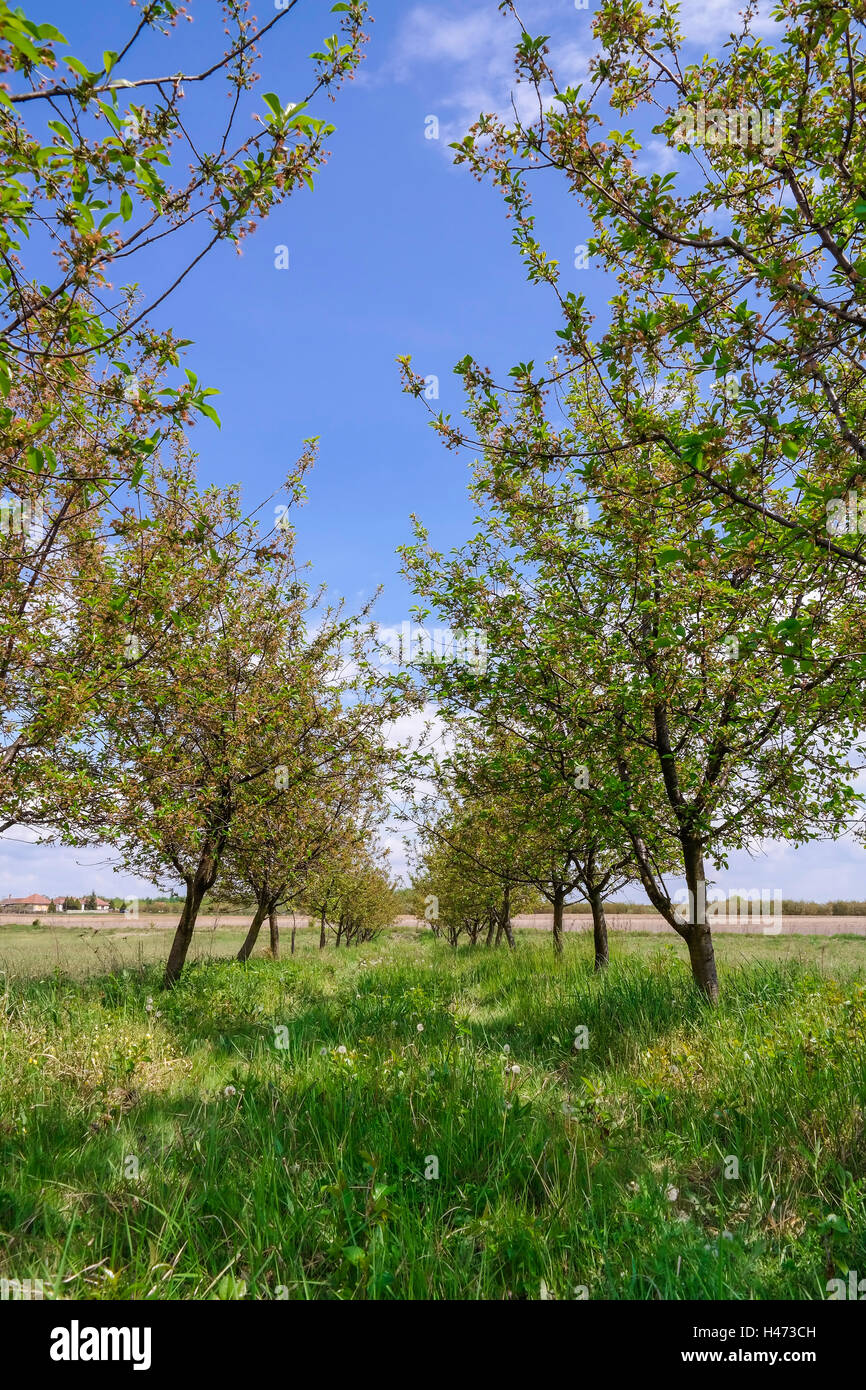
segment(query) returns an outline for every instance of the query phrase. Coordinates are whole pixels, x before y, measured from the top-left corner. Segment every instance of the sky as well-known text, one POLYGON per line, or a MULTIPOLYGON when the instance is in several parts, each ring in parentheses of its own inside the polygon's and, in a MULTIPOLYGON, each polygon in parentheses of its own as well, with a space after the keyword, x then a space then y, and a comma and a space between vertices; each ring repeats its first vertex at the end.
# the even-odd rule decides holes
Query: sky
MULTIPOLYGON (((396 357, 410 352, 416 372, 439 378, 439 408, 458 416, 462 401, 452 366, 468 352, 501 376, 518 360, 545 359, 555 350, 556 304, 548 290, 527 285, 498 193, 453 165, 448 142, 460 138, 480 110, 506 110, 512 90, 513 22, 499 14, 496 0, 371 0, 374 22, 362 69, 331 103, 315 102, 310 110, 335 122, 330 158, 313 191, 294 195, 236 251, 219 247, 153 317, 193 341, 185 360, 204 383, 217 388, 221 430, 204 421, 193 432, 201 477, 219 484, 241 481, 250 508, 278 491, 308 436, 320 436, 319 460, 308 482, 308 503, 297 516, 299 552, 331 591, 357 606, 382 589, 374 614, 386 626, 408 620, 413 599, 399 573, 398 545, 411 541, 411 513, 421 517, 438 549, 462 543, 473 516, 466 495, 470 458, 445 451, 428 426, 424 406, 401 393, 396 357), (280 246, 288 249, 289 269, 276 268, 280 246)), ((744 888, 783 887, 785 897, 866 898, 866 852, 852 843, 771 847, 756 861, 736 853, 720 885, 744 888)), ((106 896, 144 893, 146 885, 113 868, 106 852, 33 845, 18 831, 0 843, 0 894, 99 892, 106 896)), ((263 81, 243 98, 250 112, 264 109, 259 94, 272 90, 287 104, 308 89, 309 54, 335 26, 328 2, 302 0, 263 46, 263 81)), ((27 16, 59 27, 74 53, 96 68, 104 48, 120 49, 137 16, 126 0, 23 0, 27 16)), ((538 192, 540 240, 565 269, 565 280, 602 316, 611 290, 601 273, 575 267, 575 250, 590 234, 578 206, 552 180, 538 192)), ((549 34, 554 66, 568 81, 579 81, 592 47, 593 0, 527 0, 519 8, 528 30, 549 34)), ((215 0, 192 2, 193 22, 142 47, 130 76, 201 70, 203 57, 224 50, 215 0)), ((680 12, 695 55, 721 48, 740 7, 725 0, 685 0, 680 12)), ((225 88, 206 84, 194 95, 203 129, 224 112, 225 88)), ((154 255, 137 273, 148 290, 170 282, 173 263, 154 255)), ((649 136, 645 156, 655 169, 665 167, 672 153, 649 136)), ((272 0, 254 0, 261 24, 271 17, 272 0)), ((398 842, 392 836, 395 868, 402 862, 398 842)), ((770 37, 774 25, 767 19, 757 29, 770 37)))

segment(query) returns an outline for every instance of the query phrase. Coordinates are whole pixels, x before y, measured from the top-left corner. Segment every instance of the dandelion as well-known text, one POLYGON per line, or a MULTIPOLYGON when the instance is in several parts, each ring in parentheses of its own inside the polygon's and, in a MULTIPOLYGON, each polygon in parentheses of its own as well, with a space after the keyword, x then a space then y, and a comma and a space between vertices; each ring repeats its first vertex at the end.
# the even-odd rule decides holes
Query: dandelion
POLYGON ((679 1190, 673 1186, 668 1186, 666 1190, 666 1196, 668 1201, 675 1202, 679 1195, 679 1190))
POLYGON ((733 1235, 730 1231, 726 1230, 722 1232, 722 1239, 730 1241, 734 1239, 733 1235))
POLYGON ((510 1045, 506 1043, 503 1047, 503 1051, 506 1055, 510 1053, 510 1045))
POLYGON ((418 1023, 416 1030, 418 1033, 422 1033, 424 1031, 424 1027, 423 1023, 418 1023))
POLYGON ((235 1086, 229 1085, 224 1088, 224 1096, 229 1097, 233 1096, 237 1094, 235 1086))
POLYGON ((336 1050, 338 1054, 343 1055, 347 1055, 347 1049, 345 1045, 339 1045, 336 1050))
POLYGON ((145 1007, 145 1012, 153 1012, 153 1000, 152 996, 148 996, 146 1000, 145 1007))
POLYGON ((506 1072, 509 1072, 516 1075, 520 1073, 521 1069, 518 1064, 512 1064, 511 1066, 506 1068, 506 1072))

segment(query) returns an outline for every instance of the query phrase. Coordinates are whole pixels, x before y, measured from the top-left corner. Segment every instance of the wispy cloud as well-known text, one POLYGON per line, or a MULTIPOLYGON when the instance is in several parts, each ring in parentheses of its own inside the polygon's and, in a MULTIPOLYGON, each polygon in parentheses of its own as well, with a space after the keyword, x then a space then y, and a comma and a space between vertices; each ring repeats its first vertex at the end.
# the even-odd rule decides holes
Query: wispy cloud
MULTIPOLYGON (((445 149, 450 141, 460 138, 482 112, 509 115, 514 107, 522 119, 532 119, 538 111, 535 93, 525 84, 517 84, 514 68, 514 50, 518 35, 514 22, 499 13, 495 0, 473 7, 414 5, 403 18, 391 53, 377 76, 401 83, 418 82, 423 74, 431 74, 432 82, 424 81, 431 112, 439 121, 439 135, 445 149)), ((558 6, 559 32, 550 36, 551 61, 560 83, 577 83, 585 75, 588 53, 573 32, 574 23, 569 15, 567 31, 562 25, 562 11, 558 6)), ((590 42, 586 12, 573 12, 580 25, 580 37, 590 42)), ((536 15, 524 17, 526 22, 549 17, 549 6, 536 6, 536 15)))
MULTIPOLYGON (((742 15, 746 8, 745 0, 680 0, 679 13, 680 26, 688 42, 707 43, 725 39, 732 33, 739 33, 742 28, 742 15)), ((772 5, 764 0, 751 24, 751 30, 755 35, 766 36, 777 31, 778 23, 770 18, 772 5)))

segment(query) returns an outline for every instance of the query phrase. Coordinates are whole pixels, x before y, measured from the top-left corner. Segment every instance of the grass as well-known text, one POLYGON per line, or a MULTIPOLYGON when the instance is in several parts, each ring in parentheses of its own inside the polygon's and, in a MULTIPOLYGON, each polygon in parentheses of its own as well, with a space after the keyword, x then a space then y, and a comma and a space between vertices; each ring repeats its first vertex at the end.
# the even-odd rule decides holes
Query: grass
POLYGON ((724 1000, 711 1012, 692 991, 676 946, 656 937, 618 937, 608 978, 594 978, 586 939, 568 938, 564 962, 553 964, 547 939, 525 932, 516 953, 458 950, 409 931, 321 958, 305 933, 297 957, 240 966, 220 957, 242 933, 214 933, 173 994, 159 992, 159 965, 170 940, 118 933, 111 969, 73 934, 41 933, 42 958, 26 932, 0 941, 6 971, 0 995, 0 1276, 44 1280, 47 1293, 70 1298, 515 1298, 714 1299, 825 1298, 827 1279, 866 1269, 866 943, 863 939, 719 938, 724 1000), (588 1046, 574 1049, 575 1029, 585 1029, 588 1046))

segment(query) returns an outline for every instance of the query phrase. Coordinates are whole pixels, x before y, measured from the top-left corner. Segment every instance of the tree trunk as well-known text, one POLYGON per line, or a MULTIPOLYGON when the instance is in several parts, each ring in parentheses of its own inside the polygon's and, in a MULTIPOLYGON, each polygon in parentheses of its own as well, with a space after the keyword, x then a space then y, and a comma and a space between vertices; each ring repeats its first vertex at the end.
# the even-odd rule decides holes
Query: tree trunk
POLYGON ((712 1004, 717 1004, 719 990, 711 931, 709 926, 692 925, 687 939, 693 977, 697 986, 712 1004))
POLYGON ((689 894, 689 916, 687 926, 683 933, 688 946, 694 983, 713 1005, 718 1001, 718 984, 711 930, 706 918, 706 881, 700 845, 684 842, 684 855, 687 886, 689 894))
POLYGON ((271 907, 268 914, 269 918, 270 947, 272 958, 277 959, 279 956, 279 929, 277 912, 275 908, 271 907))
POLYGON ((561 957, 563 953, 563 912, 565 896, 565 888, 557 886, 554 891, 553 904, 553 938, 554 950, 557 957, 561 957))
POLYGON ((294 914, 293 915, 293 919, 290 943, 290 956, 295 954, 296 930, 296 924, 294 914))
POLYGON ((595 953, 594 966, 596 972, 600 972, 606 969, 609 963, 609 957, 608 934, 602 896, 600 892, 592 892, 589 896, 593 919, 594 953, 595 953))
POLYGON ((510 905, 510 884, 506 884, 503 893, 503 900, 501 912, 501 917, 502 929, 509 947, 511 950, 515 950, 515 942, 511 924, 510 905))
POLYGON ((495 913, 490 912, 488 930, 485 943, 485 947, 492 947, 494 940, 494 934, 497 928, 498 923, 495 913))
POLYGON ((166 966, 163 982, 164 988, 172 988, 181 974, 192 938, 200 906, 209 885, 197 876, 187 882, 186 901, 175 934, 166 966))
POLYGON ((326 909, 323 909, 321 915, 321 920, 319 944, 320 951, 325 949, 326 943, 326 909))
POLYGON ((261 926, 267 914, 267 906, 260 902, 257 907, 245 940, 238 953, 236 959, 240 962, 245 962, 251 954, 255 946, 261 926))

